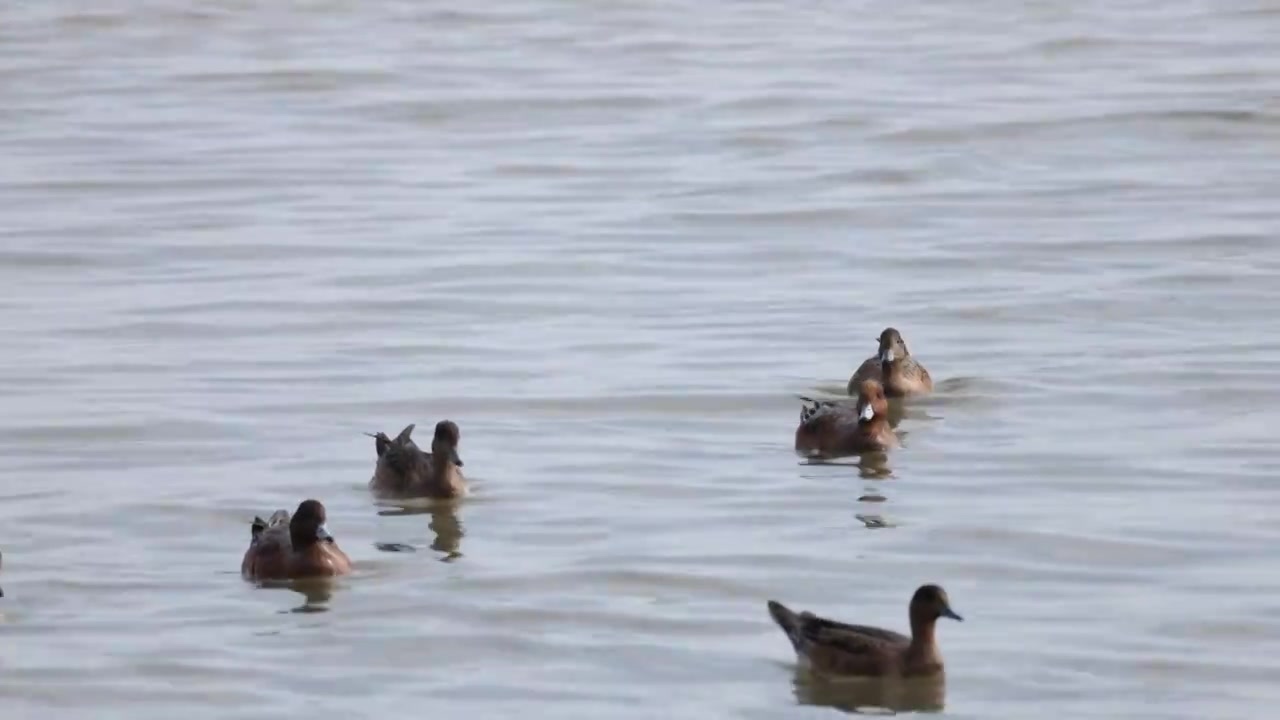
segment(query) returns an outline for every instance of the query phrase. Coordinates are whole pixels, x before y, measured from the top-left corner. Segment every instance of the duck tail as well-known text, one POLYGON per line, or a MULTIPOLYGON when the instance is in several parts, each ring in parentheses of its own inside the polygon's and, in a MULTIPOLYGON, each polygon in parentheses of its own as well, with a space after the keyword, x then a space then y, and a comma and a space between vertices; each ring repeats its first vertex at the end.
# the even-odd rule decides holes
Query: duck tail
POLYGON ((820 400, 802 395, 795 396, 803 403, 800 414, 800 423, 803 425, 823 415, 827 412, 836 407, 834 403, 830 401, 820 400))
POLYGON ((267 521, 259 516, 255 516, 251 525, 251 544, 256 543, 260 538, 264 532, 271 528, 281 525, 288 525, 290 520, 290 516, 287 510, 276 510, 267 521))
POLYGON ((800 647, 800 616, 793 611, 777 601, 770 600, 766 603, 770 614, 775 622, 787 635, 794 647, 800 647))
POLYGON ((389 437, 384 432, 370 433, 366 432, 362 434, 375 439, 375 448, 376 454, 380 459, 392 443, 389 437))
POLYGON ((411 439, 411 434, 415 428, 415 424, 410 424, 404 428, 399 435, 395 438, 394 443, 401 445, 408 443, 411 439))

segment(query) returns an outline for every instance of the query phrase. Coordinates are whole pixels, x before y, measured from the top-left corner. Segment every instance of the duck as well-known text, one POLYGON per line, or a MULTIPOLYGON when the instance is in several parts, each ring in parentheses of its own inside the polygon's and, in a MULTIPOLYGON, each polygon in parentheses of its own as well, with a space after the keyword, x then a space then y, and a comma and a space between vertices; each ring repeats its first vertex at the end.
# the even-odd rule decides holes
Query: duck
POLYGON ((430 453, 423 453, 410 436, 416 426, 410 423, 394 440, 380 432, 375 434, 364 433, 374 438, 377 457, 374 473, 369 483, 370 489, 379 497, 428 497, 440 499, 458 498, 467 494, 468 488, 460 468, 464 466, 457 449, 460 438, 458 426, 453 421, 441 420, 435 427, 430 453))
POLYGON ((308 499, 299 504, 292 516, 285 509, 277 510, 267 521, 255 516, 251 529, 251 541, 242 561, 242 575, 249 580, 283 580, 338 576, 351 573, 351 561, 339 547, 325 525, 327 514, 323 504, 318 500, 308 499))
POLYGON ((858 401, 854 407, 800 396, 808 405, 802 407, 799 425, 795 434, 795 452, 803 457, 824 457, 882 451, 898 447, 900 443, 890 424, 888 399, 884 388, 877 380, 861 381, 857 390, 858 401))
POLYGON ((883 330, 878 339, 879 347, 877 354, 864 361, 850 379, 847 389, 849 395, 855 395, 862 381, 872 379, 882 383, 889 397, 904 397, 928 394, 933 390, 933 383, 927 370, 910 353, 900 332, 891 326, 883 330))
POLYGON ((939 676, 944 672, 944 663, 935 638, 935 622, 940 618, 963 620, 951 607, 946 591, 936 583, 919 586, 911 598, 909 609, 911 636, 907 636, 890 630, 875 627, 845 624, 806 612, 797 613, 773 599, 766 603, 769 613, 791 642, 803 667, 818 675, 841 677, 899 678, 939 676))

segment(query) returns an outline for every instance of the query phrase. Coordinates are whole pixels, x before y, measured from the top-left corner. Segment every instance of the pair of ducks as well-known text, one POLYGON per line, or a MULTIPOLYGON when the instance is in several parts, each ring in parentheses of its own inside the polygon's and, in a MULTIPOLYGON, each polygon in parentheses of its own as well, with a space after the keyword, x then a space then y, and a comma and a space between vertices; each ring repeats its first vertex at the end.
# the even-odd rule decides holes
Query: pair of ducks
POLYGON ((922 395, 932 391, 933 383, 927 370, 912 357, 899 331, 891 327, 883 330, 878 339, 879 347, 877 354, 864 361, 851 378, 847 387, 847 394, 858 397, 855 407, 824 401, 816 401, 801 395, 801 399, 811 404, 802 408, 800 422, 795 435, 795 451, 805 457, 825 457, 886 450, 898 447, 899 441, 890 424, 888 399, 922 395))
MULTIPOLYGON (((277 510, 267 521, 255 516, 251 529, 251 542, 242 560, 242 576, 252 580, 289 580, 331 577, 351 572, 351 561, 339 547, 326 525, 327 513, 321 501, 310 499, 301 503, 291 517, 287 510, 277 510)), ((445 420, 436 425, 430 453, 422 452, 410 437, 415 426, 410 424, 394 440, 381 432, 369 435, 374 438, 377 461, 369 486, 377 496, 387 498, 429 497, 450 500, 467 494, 467 485, 460 469, 463 464, 457 450, 461 434, 455 423, 445 420)))
MULTIPOLYGON (((818 674, 830 676, 919 677, 938 675, 943 671, 943 661, 934 636, 938 618, 963 619, 951 609, 948 595, 942 587, 930 584, 919 587, 909 603, 910 636, 879 628, 841 623, 805 612, 797 613, 775 601, 768 601, 768 612, 790 640, 802 665, 818 674)), ((795 437, 795 451, 805 457, 826 457, 888 450, 900 444, 890 425, 888 399, 923 395, 932 391, 933 383, 927 370, 912 357, 900 332, 891 326, 880 333, 878 352, 860 365, 847 385, 848 394, 858 396, 854 407, 801 397, 812 405, 803 408, 795 437)))

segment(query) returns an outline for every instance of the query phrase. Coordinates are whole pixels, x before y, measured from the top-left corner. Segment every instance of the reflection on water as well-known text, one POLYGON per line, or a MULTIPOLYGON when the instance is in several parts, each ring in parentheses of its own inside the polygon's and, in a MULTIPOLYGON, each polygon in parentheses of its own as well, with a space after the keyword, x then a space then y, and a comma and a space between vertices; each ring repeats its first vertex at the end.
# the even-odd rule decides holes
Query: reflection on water
POLYGON ((792 682, 797 703, 804 705, 822 706, 860 714, 890 714, 900 712, 939 712, 944 709, 946 685, 944 676, 921 679, 832 679, 816 676, 798 667, 792 682))
MULTIPOLYGON (((805 603, 838 596, 861 616, 899 618, 908 590, 937 579, 995 619, 948 642, 949 705, 972 717, 1257 717, 1280 701, 1276 563, 1280 403, 1280 242, 1278 107, 1276 3, 1079 3, 1062 13, 1036 3, 786 3, 593 3, 493 1, 481 13, 406 2, 190 2, 102 3, 7 2, 1 21, 0 304, 0 545, 5 553, 0 717, 99 718, 104 707, 130 719, 248 717, 319 702, 338 716, 442 715, 641 718, 808 717, 779 676, 750 677, 766 622, 754 601, 784 588, 805 603), (890 406, 903 448, 823 466, 796 464, 792 391, 849 403, 845 385, 886 324, 901 329, 937 381, 934 394, 890 406), (498 479, 493 499, 378 516, 365 487, 376 452, 363 432, 394 418, 448 417, 467 429, 467 458, 498 479), (244 549, 244 512, 322 496, 358 571, 327 592, 261 592, 228 572, 244 549), (1183 668, 1190 647, 1200 681, 1151 683, 1183 668), (1187 627, 1198 612, 1233 630, 1187 627)), ((913 705, 824 687, 805 692, 834 706, 913 705)))
POLYGON ((445 553, 444 561, 451 561, 457 558, 461 557, 460 544, 464 531, 455 511, 454 503, 448 503, 434 508, 431 513, 432 518, 428 526, 436 535, 431 547, 438 552, 445 553))
POLYGON ((892 523, 879 514, 858 514, 854 516, 868 529, 881 529, 895 527, 892 523))
POLYGON ((295 613, 319 613, 328 611, 327 603, 332 599, 333 580, 308 580, 306 581, 295 581, 289 589, 302 595, 304 599, 303 604, 289 611, 295 613))
POLYGON ((893 472, 889 463, 890 457, 888 453, 880 451, 857 454, 809 458, 802 460, 801 465, 820 466, 856 467, 860 478, 868 480, 881 480, 893 477, 893 472), (850 462, 850 458, 856 458, 855 462, 850 462))
POLYGON ((331 600, 335 581, 331 578, 309 578, 290 580, 264 580, 254 583, 258 588, 264 590, 287 590, 303 596, 303 602, 300 606, 281 612, 294 613, 320 613, 328 611, 327 603, 331 600))
POLYGON ((882 452, 863 453, 859 458, 857 465, 860 477, 864 479, 884 479, 892 477, 892 470, 889 464, 889 454, 882 452))
MULTIPOLYGON (((401 502, 393 509, 383 509, 378 511, 378 515, 387 517, 429 515, 428 529, 435 534, 430 546, 432 550, 442 553, 441 561, 450 562, 462 557, 460 550, 461 540, 466 533, 457 514, 458 500, 448 500, 413 499, 401 502)), ((398 543, 378 543, 379 549, 390 551, 412 550, 414 548, 398 543)))

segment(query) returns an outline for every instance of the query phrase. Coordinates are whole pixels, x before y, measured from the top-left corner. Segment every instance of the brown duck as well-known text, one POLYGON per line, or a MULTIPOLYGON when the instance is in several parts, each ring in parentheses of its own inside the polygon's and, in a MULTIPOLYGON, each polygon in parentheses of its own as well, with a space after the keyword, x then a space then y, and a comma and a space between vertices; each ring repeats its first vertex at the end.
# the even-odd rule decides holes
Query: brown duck
POLYGON ((383 433, 368 434, 375 439, 375 449, 378 459, 368 487, 380 497, 401 498, 411 497, 454 498, 467 494, 467 485, 460 469, 464 465, 456 450, 461 436, 457 425, 448 419, 436 424, 430 453, 423 453, 410 436, 416 425, 410 424, 393 440, 383 433))
POLYGON ((277 580, 325 577, 348 574, 351 570, 351 562, 328 531, 326 525, 326 510, 318 500, 307 500, 302 502, 292 516, 285 510, 277 510, 266 522, 259 517, 255 518, 251 528, 251 542, 242 559, 242 576, 252 580, 277 580))
POLYGON ((945 617, 960 621, 961 617, 951 609, 946 592, 939 586, 930 584, 919 587, 912 598, 909 607, 911 637, 876 627, 845 624, 816 616, 808 612, 796 613, 776 601, 768 601, 768 609, 773 619, 788 636, 802 665, 818 675, 854 677, 925 677, 943 673, 943 660, 935 639, 936 620, 945 617))
POLYGON ((879 337, 879 349, 877 354, 864 361, 850 379, 847 390, 849 395, 854 395, 862 381, 870 379, 880 381, 889 397, 900 397, 926 394, 932 391, 933 383, 927 370, 911 356, 899 331, 891 327, 883 330, 879 337))
POLYGON ((883 387, 875 380, 862 381, 857 390, 858 400, 854 407, 800 396, 802 400, 812 404, 802 408, 800 423, 795 434, 795 452, 806 457, 827 457, 885 450, 899 446, 898 438, 890 426, 888 401, 883 387))

